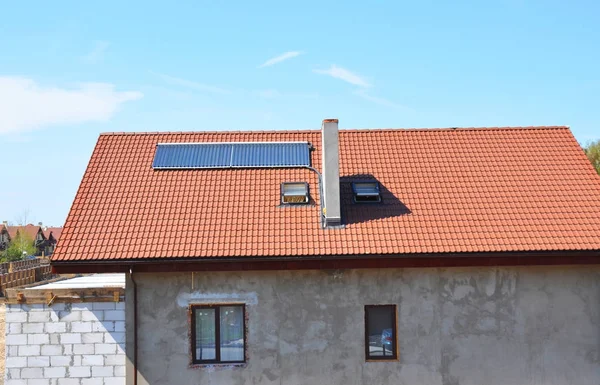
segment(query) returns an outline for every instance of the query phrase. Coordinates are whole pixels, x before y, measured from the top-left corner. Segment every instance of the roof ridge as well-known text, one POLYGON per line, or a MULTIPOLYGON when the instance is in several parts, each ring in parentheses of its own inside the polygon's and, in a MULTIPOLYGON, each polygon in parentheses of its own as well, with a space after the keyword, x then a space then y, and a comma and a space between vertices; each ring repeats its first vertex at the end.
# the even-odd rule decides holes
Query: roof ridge
MULTIPOLYGON (((570 126, 492 126, 488 127, 445 127, 423 128, 340 128, 340 132, 351 133, 376 132, 416 131, 478 131, 533 130, 570 130, 570 126)), ((205 130, 207 131, 166 131, 144 132, 102 132, 99 136, 125 136, 129 135, 133 136, 144 135, 172 135, 179 134, 184 135, 207 134, 224 134, 251 134, 255 133, 266 134, 282 134, 289 133, 293 134, 312 133, 320 132, 320 129, 303 129, 301 130, 249 130, 245 131, 241 130, 229 131, 205 130)))

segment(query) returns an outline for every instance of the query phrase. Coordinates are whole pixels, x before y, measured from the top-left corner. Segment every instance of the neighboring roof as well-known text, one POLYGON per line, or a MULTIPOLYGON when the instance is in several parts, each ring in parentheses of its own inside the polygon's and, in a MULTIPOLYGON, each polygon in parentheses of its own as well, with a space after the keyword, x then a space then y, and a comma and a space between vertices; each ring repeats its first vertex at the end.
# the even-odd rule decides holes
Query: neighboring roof
POLYGON ((82 289, 105 288, 125 288, 125 274, 93 274, 95 275, 90 275, 53 282, 46 284, 25 288, 22 290, 47 290, 70 289, 82 289))
POLYGON ((186 259, 228 257, 327 256, 432 253, 513 252, 570 250, 600 250, 600 179, 567 127, 539 127, 533 128, 339 130, 343 229, 321 229, 317 174, 307 169, 153 170, 151 166, 157 143, 184 142, 307 141, 313 144, 312 165, 321 170, 321 132, 317 131, 104 134, 100 136, 65 224, 61 241, 52 258, 54 262, 181 258, 186 259), (302 207, 279 207, 280 183, 285 181, 307 181, 316 204, 302 207), (352 204, 351 181, 372 177, 381 183, 383 204, 352 204))
POLYGON ((7 226, 7 228, 9 235, 11 239, 15 239, 17 232, 24 233, 28 235, 32 240, 35 240, 39 231, 40 231, 42 227, 31 224, 27 224, 26 226, 7 226))
POLYGON ((43 231, 46 238, 49 239, 51 235, 57 242, 60 237, 62 231, 62 227, 46 227, 43 231))

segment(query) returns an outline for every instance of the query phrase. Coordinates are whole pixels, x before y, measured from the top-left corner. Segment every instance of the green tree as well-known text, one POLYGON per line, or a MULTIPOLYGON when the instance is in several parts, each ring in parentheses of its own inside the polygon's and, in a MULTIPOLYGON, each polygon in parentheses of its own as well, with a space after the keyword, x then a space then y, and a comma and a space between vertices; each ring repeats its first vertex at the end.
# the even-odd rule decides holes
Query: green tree
POLYGON ((0 260, 3 262, 9 262, 21 260, 26 256, 31 255, 35 255, 37 250, 34 244, 34 240, 25 233, 20 231, 16 235, 14 239, 12 239, 8 248, 1 253, 0 260))
POLYGON ((600 138, 599 140, 593 141, 589 143, 585 148, 584 146, 584 151, 592 164, 595 168, 598 173, 600 174, 600 138))

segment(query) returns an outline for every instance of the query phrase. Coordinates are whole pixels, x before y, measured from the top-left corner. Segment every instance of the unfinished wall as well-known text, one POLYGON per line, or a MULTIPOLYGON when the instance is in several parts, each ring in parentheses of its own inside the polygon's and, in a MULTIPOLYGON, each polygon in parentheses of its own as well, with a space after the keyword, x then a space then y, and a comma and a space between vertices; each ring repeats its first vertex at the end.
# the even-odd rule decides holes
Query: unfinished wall
POLYGON ((101 302, 72 304, 57 303, 50 307, 40 304, 6 306, 6 362, 5 385, 114 385, 125 384, 125 308, 124 303, 101 302))
MULTIPOLYGON (((309 384, 401 384, 456 385, 557 384, 598 385, 600 381, 600 266, 566 267, 473 268, 358 270, 329 272, 309 271, 195 273, 195 283, 190 274, 137 274, 139 317, 139 384, 271 384, 286 385, 309 384), (248 362, 244 368, 189 368, 188 303, 229 302, 247 303, 248 362), (368 304, 396 304, 398 308, 399 358, 398 362, 364 362, 364 306, 368 304)), ((131 285, 127 286, 127 298, 131 296, 131 285)))

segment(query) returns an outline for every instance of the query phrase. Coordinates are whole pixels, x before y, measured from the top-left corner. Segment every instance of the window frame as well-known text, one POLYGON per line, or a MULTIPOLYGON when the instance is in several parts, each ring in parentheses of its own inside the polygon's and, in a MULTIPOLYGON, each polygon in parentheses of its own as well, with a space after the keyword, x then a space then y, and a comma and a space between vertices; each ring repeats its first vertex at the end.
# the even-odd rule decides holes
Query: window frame
POLYGON ((189 308, 190 309, 191 337, 190 345, 191 349, 191 365, 232 365, 247 364, 247 359, 246 355, 247 351, 247 340, 246 317, 246 303, 219 303, 217 304, 191 304, 189 308), (222 307, 233 307, 238 306, 242 308, 242 323, 244 347, 243 350, 243 360, 239 361, 221 361, 221 348, 220 323, 221 319, 220 314, 222 307), (196 309, 215 309, 215 359, 205 360, 198 360, 196 357, 196 309))
POLYGON ((383 200, 381 192, 381 188, 379 182, 376 180, 359 180, 351 182, 352 193, 353 195, 353 204, 380 204, 383 200), (370 183, 374 184, 375 189, 378 194, 364 195, 359 195, 356 184, 370 184, 370 183), (376 200, 364 200, 356 199, 362 197, 376 197, 376 200))
POLYGON ((281 182, 280 185, 280 204, 283 206, 299 206, 306 205, 310 204, 311 199, 310 198, 310 190, 308 182, 299 181, 297 182, 291 182, 287 181, 289 182, 281 182), (295 184, 302 184, 305 186, 306 192, 306 200, 302 202, 285 202, 284 199, 284 191, 285 185, 292 185, 295 184))
POLYGON ((364 328, 365 336, 365 357, 366 361, 397 361, 399 356, 398 351, 397 317, 397 304, 380 304, 378 305, 364 305, 364 312, 365 330, 364 328), (369 340, 369 328, 368 309, 377 308, 381 308, 386 307, 392 308, 392 317, 393 349, 393 356, 387 356, 383 355, 381 356, 371 356, 369 348, 370 347, 369 340))

